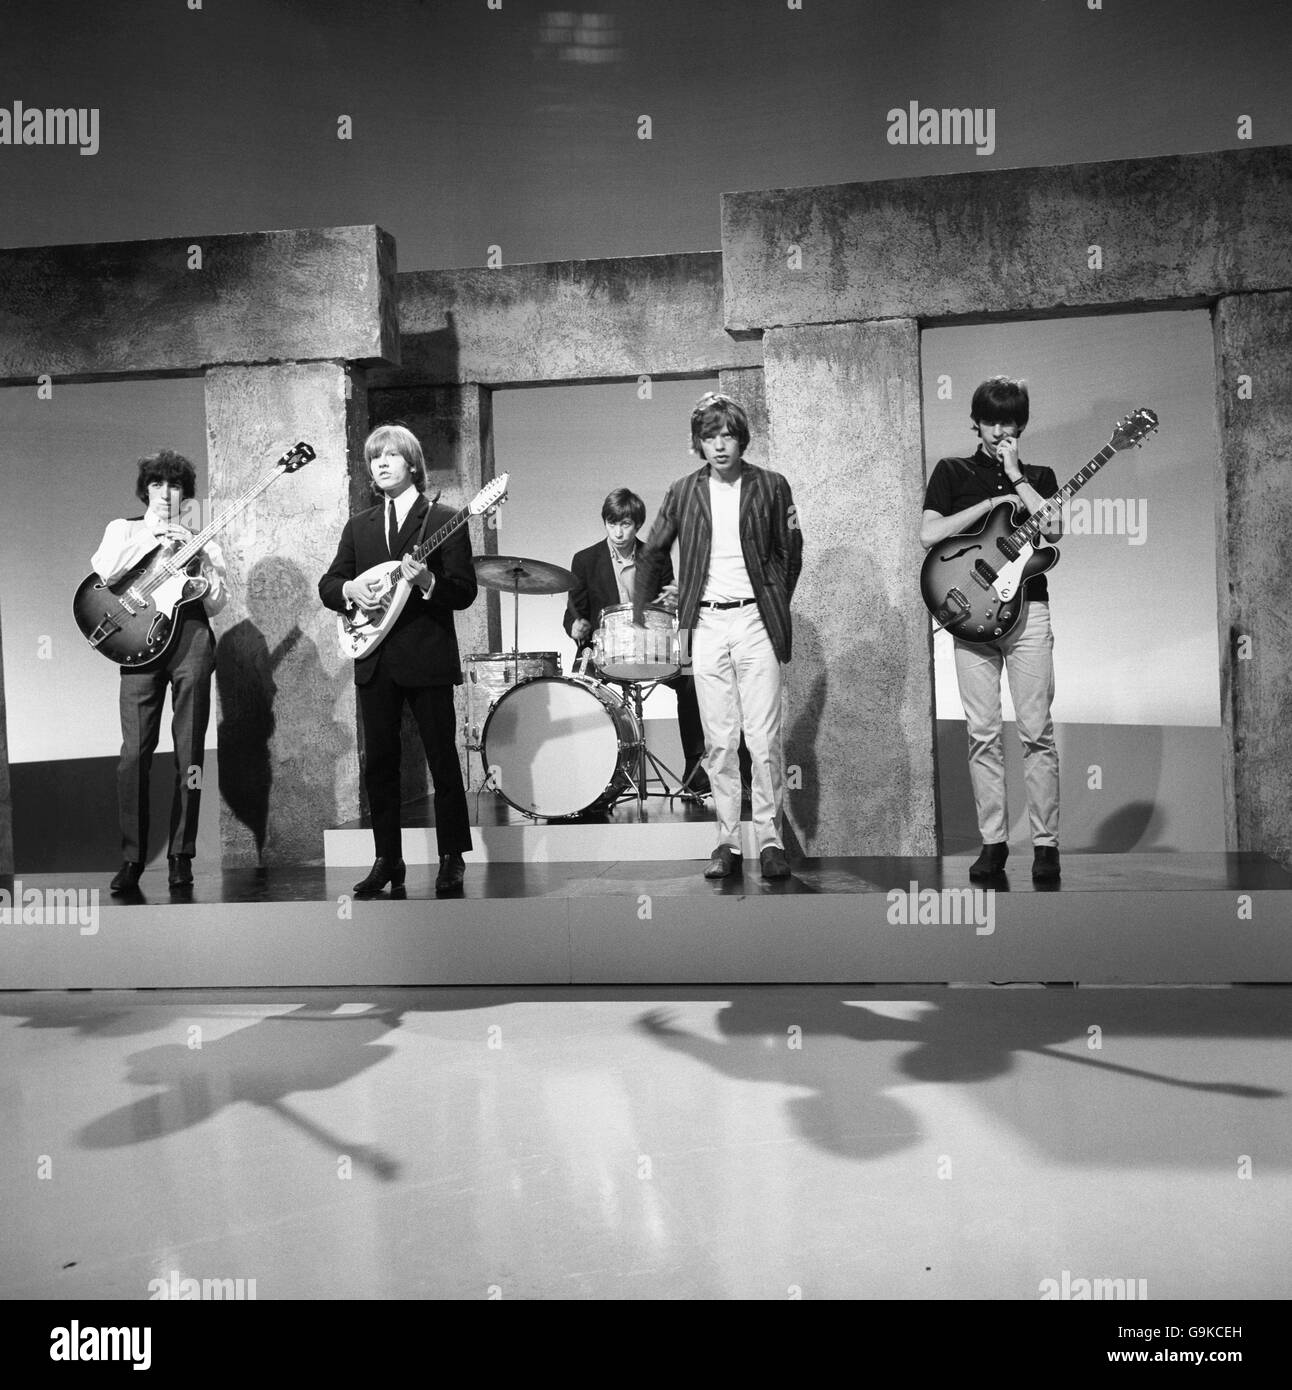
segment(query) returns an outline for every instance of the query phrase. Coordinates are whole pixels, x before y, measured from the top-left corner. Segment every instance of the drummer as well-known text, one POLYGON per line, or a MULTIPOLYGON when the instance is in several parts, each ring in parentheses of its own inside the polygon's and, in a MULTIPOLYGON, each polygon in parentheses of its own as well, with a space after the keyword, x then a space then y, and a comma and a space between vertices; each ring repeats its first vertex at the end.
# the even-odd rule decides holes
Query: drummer
MULTIPOLYGON (((600 511, 605 531, 604 538, 574 555, 570 567, 574 576, 564 617, 565 630, 577 644, 580 655, 590 645, 593 631, 601 625, 602 609, 633 603, 637 559, 644 545, 637 537, 646 515, 644 501, 629 489, 620 487, 609 492, 600 511)), ((687 671, 659 683, 669 686, 676 693, 679 729, 685 762, 684 787, 698 796, 710 791, 708 776, 701 764, 706 749, 692 675, 687 671)), ((678 597, 671 562, 665 555, 661 579, 664 588, 654 602, 675 611, 678 597)))

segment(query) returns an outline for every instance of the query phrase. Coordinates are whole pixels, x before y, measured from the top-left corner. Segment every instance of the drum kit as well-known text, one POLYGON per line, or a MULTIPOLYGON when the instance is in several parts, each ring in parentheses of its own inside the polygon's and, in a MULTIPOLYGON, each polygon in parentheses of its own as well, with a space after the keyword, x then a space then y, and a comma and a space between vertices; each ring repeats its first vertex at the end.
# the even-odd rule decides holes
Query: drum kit
POLYGON ((676 616, 665 607, 649 604, 644 611, 645 629, 632 624, 632 604, 608 607, 573 673, 562 675, 558 653, 518 651, 518 611, 520 594, 557 594, 571 589, 575 575, 559 566, 521 557, 481 556, 473 561, 480 586, 513 594, 515 610, 512 652, 469 654, 463 660, 467 699, 466 748, 480 753, 487 779, 485 785, 515 809, 534 819, 561 820, 605 812, 622 800, 694 794, 646 748, 642 701, 657 682, 676 676, 683 668, 676 616), (647 792, 648 780, 659 781, 663 791, 647 792))

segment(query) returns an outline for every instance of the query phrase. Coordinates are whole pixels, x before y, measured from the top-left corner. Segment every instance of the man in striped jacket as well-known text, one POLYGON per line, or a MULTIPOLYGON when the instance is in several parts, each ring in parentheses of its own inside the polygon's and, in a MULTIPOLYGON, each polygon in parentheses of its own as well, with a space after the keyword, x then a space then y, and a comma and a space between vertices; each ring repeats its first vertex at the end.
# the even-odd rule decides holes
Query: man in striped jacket
POLYGON ((697 698, 706 740, 705 762, 719 823, 719 839, 704 876, 724 879, 741 868, 739 747, 742 731, 750 753, 753 826, 764 878, 785 878, 790 874, 782 839, 784 768, 782 741, 782 665, 791 658, 790 601, 801 570, 802 540, 789 484, 783 476, 744 461, 751 435, 745 410, 729 397, 709 392, 697 404, 691 416, 692 450, 704 460, 704 467, 672 484, 667 492, 636 570, 636 617, 660 588, 659 580, 674 540, 679 540, 679 629, 689 636, 697 698))

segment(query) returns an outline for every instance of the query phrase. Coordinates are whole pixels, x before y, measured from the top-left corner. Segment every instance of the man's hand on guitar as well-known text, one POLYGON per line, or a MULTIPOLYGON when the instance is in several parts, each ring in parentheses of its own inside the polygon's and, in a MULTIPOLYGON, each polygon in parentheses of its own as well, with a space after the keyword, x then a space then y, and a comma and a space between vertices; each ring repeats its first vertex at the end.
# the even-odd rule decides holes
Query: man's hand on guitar
POLYGON ((378 577, 361 577, 347 581, 342 587, 342 596, 359 608, 367 609, 376 605, 382 596, 383 586, 378 577))
POLYGON ((401 576, 425 594, 429 595, 434 586, 435 576, 423 562, 419 563, 410 556, 406 554, 401 561, 401 576))

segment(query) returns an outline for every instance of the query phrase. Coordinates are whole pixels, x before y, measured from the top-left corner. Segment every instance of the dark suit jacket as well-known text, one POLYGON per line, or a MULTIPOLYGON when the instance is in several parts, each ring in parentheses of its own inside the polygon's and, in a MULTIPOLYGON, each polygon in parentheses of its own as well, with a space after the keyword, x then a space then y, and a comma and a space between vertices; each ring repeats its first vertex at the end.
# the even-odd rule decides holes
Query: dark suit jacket
MULTIPOLYGON (((355 682, 361 686, 371 680, 378 668, 400 685, 423 686, 462 683, 462 673, 453 612, 469 607, 478 593, 468 531, 464 524, 426 562, 437 579, 429 600, 415 587, 393 627, 373 653, 355 663, 355 682)), ((335 559, 317 587, 324 606, 341 613, 348 607, 342 593, 343 585, 372 566, 390 561, 384 526, 384 503, 350 517, 343 531, 335 559)), ((397 558, 413 548, 430 504, 423 495, 413 505, 397 537, 397 558)), ((432 508, 423 539, 428 539, 455 514, 455 509, 438 503, 432 508)))
MULTIPOLYGON (((579 552, 574 556, 570 567, 574 577, 563 621, 566 632, 570 634, 573 623, 581 617, 590 621, 594 630, 600 625, 600 616, 604 608, 621 604, 617 580, 607 540, 603 540, 579 552)), ((647 602, 652 602, 662 588, 673 582, 673 571, 670 558, 666 554, 660 571, 661 577, 647 602)), ((636 561, 640 564, 645 546, 639 539, 636 543, 636 561)))
MULTIPOLYGON (((779 661, 789 662, 792 648, 790 601, 801 571, 803 542, 788 481, 780 474, 742 461, 739 527, 742 553, 761 617, 779 661)), ((646 595, 658 592, 658 579, 675 537, 680 541, 678 618, 682 631, 694 629, 709 569, 712 535, 712 518, 709 491, 710 468, 707 464, 671 485, 653 525, 650 540, 637 564, 636 602, 650 602, 646 595)))

